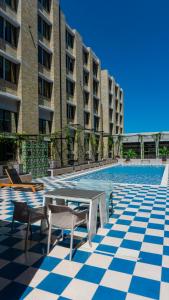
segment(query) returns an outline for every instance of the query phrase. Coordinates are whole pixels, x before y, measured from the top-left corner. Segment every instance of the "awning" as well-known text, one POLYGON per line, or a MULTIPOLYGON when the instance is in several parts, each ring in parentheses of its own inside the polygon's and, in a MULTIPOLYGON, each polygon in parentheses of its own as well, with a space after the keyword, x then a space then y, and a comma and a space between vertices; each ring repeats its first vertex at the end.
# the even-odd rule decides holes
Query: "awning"
POLYGON ((8 15, 5 11, 0 8, 0 16, 1 16, 6 20, 10 22, 14 27, 20 27, 20 23, 12 17, 10 16, 12 15, 8 15))
POLYGON ((21 62, 22 61, 10 55, 4 51, 2 50, 0 50, 0 55, 4 56, 3 57, 16 64, 20 64, 21 62))
POLYGON ((39 73, 39 77, 50 83, 53 83, 53 80, 50 78, 44 75, 43 73, 39 72, 38 75, 39 73))
POLYGON ((9 93, 7 93, 0 91, 0 109, 6 110, 14 112, 17 112, 18 110, 18 104, 20 103, 21 99, 17 96, 13 95, 9 93))
POLYGON ((52 121, 53 117, 53 110, 41 105, 39 105, 39 118, 44 120, 51 121, 52 121))

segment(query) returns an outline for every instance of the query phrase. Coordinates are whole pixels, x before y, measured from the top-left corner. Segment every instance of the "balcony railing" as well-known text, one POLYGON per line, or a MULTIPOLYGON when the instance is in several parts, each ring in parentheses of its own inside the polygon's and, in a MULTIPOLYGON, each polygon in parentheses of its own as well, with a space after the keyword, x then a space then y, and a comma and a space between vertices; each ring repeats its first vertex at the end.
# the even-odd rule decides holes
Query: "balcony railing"
POLYGON ((67 94, 67 100, 71 102, 73 102, 74 98, 74 96, 68 93, 67 94))

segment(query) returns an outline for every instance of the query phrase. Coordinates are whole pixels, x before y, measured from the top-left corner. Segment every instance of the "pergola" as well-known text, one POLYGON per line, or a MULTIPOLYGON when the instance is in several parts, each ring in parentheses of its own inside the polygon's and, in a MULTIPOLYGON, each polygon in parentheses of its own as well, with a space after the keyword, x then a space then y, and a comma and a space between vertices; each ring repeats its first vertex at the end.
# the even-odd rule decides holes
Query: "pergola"
POLYGON ((159 158, 159 152, 160 146, 162 146, 167 145, 169 148, 169 132, 163 132, 151 132, 137 133, 133 133, 118 135, 113 135, 114 143, 117 145, 115 151, 117 155, 121 156, 122 148, 123 147, 128 145, 132 148, 137 145, 137 149, 139 149, 140 154, 140 158, 143 159, 147 156, 151 156, 148 158, 159 158))

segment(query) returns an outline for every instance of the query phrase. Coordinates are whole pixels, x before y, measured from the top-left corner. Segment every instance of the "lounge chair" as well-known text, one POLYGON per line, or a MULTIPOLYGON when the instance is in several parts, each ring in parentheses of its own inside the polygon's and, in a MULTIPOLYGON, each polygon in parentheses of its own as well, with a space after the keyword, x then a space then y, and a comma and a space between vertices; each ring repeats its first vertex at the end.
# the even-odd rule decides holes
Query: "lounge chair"
POLYGON ((12 169, 7 168, 9 169, 5 169, 5 171, 8 177, 10 182, 8 183, 0 183, 0 187, 2 188, 3 187, 20 188, 22 188, 31 189, 33 193, 34 192, 44 189, 44 185, 43 183, 27 182, 22 182, 22 181, 16 170, 17 169, 11 168, 12 169))

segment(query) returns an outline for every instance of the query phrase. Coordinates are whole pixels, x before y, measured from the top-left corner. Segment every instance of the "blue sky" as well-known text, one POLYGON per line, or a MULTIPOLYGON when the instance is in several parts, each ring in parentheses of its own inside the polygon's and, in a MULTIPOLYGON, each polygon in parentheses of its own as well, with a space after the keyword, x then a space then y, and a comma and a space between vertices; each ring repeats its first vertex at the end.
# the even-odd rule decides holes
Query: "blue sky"
POLYGON ((76 28, 81 34, 86 45, 92 47, 97 56, 101 59, 102 67, 108 69, 124 90, 125 96, 125 132, 160 131, 169 130, 169 0, 74 0, 61 0, 61 7, 66 16, 67 21, 71 27, 76 28))

